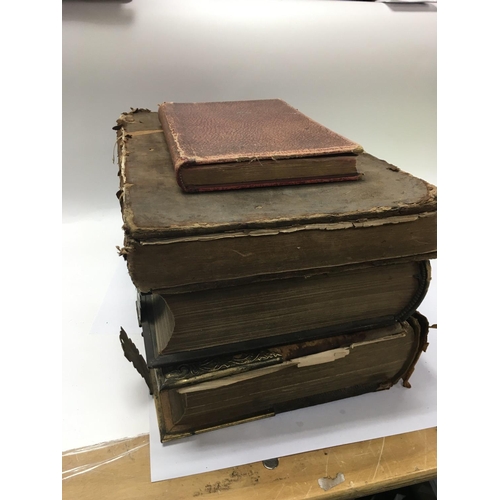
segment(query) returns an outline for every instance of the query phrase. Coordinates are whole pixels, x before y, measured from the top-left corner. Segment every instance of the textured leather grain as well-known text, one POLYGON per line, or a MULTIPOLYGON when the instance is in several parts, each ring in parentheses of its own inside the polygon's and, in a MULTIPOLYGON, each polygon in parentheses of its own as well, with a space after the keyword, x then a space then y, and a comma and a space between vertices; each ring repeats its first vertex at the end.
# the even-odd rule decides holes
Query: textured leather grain
POLYGON ((278 99, 262 100, 196 103, 164 103, 160 105, 158 114, 173 162, 179 185, 186 191, 229 189, 320 182, 330 182, 334 180, 355 180, 360 177, 356 170, 355 155, 363 151, 361 146, 317 123, 283 101, 278 99), (202 165, 210 165, 231 164, 231 169, 237 172, 229 181, 225 181, 226 173, 213 168, 214 183, 187 183, 182 173, 186 169, 202 165), (318 164, 298 164, 296 160, 320 156, 330 162, 330 169, 321 169, 318 164), (337 173, 335 164, 339 155, 344 158, 337 173), (261 170, 248 178, 248 167, 261 170), (295 168, 292 176, 286 169, 291 163, 295 168), (346 171, 346 161, 350 167, 346 171))

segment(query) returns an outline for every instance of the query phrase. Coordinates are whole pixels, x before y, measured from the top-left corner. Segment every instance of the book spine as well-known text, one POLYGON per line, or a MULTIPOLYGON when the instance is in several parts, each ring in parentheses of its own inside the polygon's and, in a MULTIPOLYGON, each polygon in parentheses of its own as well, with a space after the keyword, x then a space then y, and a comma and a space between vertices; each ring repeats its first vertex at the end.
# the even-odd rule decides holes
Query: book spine
POLYGON ((175 132, 172 120, 168 118, 174 116, 174 111, 172 103, 164 103, 159 106, 158 115, 163 131, 175 171, 177 182, 182 189, 187 192, 187 188, 184 184, 182 176, 182 169, 186 161, 183 151, 178 139, 178 133, 175 132))

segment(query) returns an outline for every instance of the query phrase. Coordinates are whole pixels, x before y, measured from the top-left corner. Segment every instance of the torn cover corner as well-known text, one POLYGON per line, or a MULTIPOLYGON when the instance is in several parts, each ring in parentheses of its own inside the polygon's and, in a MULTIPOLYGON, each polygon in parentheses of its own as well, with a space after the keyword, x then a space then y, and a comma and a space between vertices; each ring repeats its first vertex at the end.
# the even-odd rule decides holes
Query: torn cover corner
POLYGON ((137 108, 131 107, 129 113, 134 114, 134 113, 143 112, 151 112, 151 110, 147 108, 137 108))
POLYGON ((152 112, 146 108, 135 108, 131 107, 129 111, 121 113, 120 117, 116 121, 116 125, 111 128, 117 131, 123 128, 125 124, 130 123, 135 121, 135 118, 131 115, 141 112, 152 112))
POLYGON ((125 261, 128 253, 128 251, 127 247, 121 247, 117 245, 117 246, 114 247, 118 250, 117 251, 119 256, 121 256, 125 257, 125 261))
POLYGON ((406 388, 412 388, 409 380, 415 369, 415 367, 421 355, 421 353, 426 351, 429 344, 428 339, 429 323, 426 317, 417 311, 416 311, 408 321, 413 320, 412 322, 419 331, 419 345, 415 356, 412 362, 405 372, 401 377, 402 381, 402 385, 406 388))
POLYGON ((388 390, 389 389, 394 385, 394 383, 393 381, 389 381, 387 382, 382 383, 377 387, 376 391, 388 390))
POLYGON ((136 369, 139 373, 144 379, 149 389, 151 396, 153 393, 153 386, 151 377, 150 372, 144 359, 133 342, 128 336, 123 328, 120 328, 120 332, 119 336, 121 345, 126 359, 131 362, 136 369))

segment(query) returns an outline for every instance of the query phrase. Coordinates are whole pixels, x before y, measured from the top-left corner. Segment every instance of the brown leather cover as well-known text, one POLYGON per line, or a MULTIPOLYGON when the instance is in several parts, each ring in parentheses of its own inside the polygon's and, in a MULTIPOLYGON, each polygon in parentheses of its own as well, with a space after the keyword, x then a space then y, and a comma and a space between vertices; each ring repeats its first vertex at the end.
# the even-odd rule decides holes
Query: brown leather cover
POLYGON ((123 217, 125 238, 121 254, 126 259, 129 272, 136 287, 144 292, 182 287, 184 291, 205 288, 207 283, 216 284, 238 280, 253 281, 265 275, 283 276, 307 270, 405 258, 416 260, 432 259, 437 249, 437 188, 368 153, 358 154, 357 161, 359 170, 363 172, 363 181, 216 192, 187 196, 178 185, 163 131, 156 112, 137 109, 120 116, 116 124, 120 187, 118 193, 123 217))
POLYGON ((160 105, 158 114, 173 162, 178 182, 182 189, 187 192, 223 190, 256 187, 313 183, 346 180, 358 180, 360 176, 356 169, 355 155, 363 151, 362 147, 312 120, 280 99, 195 103, 164 103, 160 105), (191 184, 184 179, 184 170, 202 165, 210 166, 231 163, 231 176, 226 182, 224 174, 214 169, 217 180, 209 185, 191 184), (265 174, 262 178, 247 179, 244 170, 253 162, 260 166, 265 174), (318 156, 333 163, 327 172, 318 165, 318 156), (297 165, 296 159, 315 158, 316 162, 303 161, 297 165), (292 164, 297 168, 292 173, 287 171, 287 167, 292 164), (279 164, 278 173, 267 171, 279 164), (342 161, 337 172, 335 162, 342 161))

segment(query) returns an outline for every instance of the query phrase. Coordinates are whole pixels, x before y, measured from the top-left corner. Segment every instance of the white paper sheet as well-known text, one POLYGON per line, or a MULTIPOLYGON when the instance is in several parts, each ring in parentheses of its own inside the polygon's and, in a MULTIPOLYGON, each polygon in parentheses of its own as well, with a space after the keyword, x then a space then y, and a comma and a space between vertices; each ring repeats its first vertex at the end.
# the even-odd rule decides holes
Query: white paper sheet
MULTIPOLYGON (((160 441, 154 403, 150 401, 150 434, 151 478, 152 482, 200 473, 303 452, 433 427, 437 425, 437 364, 436 329, 431 329, 429 333, 429 348, 422 355, 410 380, 412 388, 407 390, 399 383, 389 390, 368 394, 281 414, 277 416, 181 439, 161 445, 160 441)), ((418 310, 427 317, 431 324, 436 323, 436 299, 437 265, 432 261, 433 277, 429 291, 418 310)))
POLYGON ((120 261, 117 266, 107 290, 105 297, 91 327, 90 334, 111 334, 116 336, 122 326, 127 333, 134 332, 132 333, 140 332, 137 316, 136 305, 137 292, 130 278, 124 261, 120 261))

